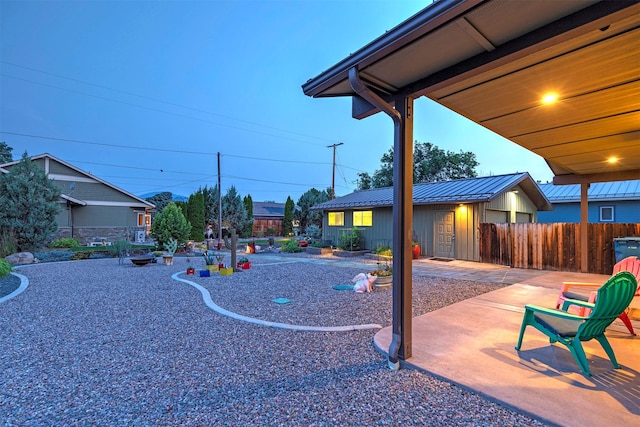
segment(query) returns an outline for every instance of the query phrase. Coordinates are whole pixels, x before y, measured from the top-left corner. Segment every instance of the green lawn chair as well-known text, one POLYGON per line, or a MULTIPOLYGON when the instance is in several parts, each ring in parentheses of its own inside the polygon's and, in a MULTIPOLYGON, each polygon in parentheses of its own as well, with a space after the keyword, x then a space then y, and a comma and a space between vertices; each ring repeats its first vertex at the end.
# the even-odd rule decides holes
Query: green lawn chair
POLYGON ((531 305, 526 305, 516 350, 520 350, 524 333, 527 326, 531 325, 549 337, 552 344, 557 341, 568 347, 580 367, 583 374, 587 376, 591 375, 587 360, 581 342, 596 339, 602 346, 616 369, 621 368, 617 362, 612 348, 604 334, 606 328, 629 306, 638 285, 635 276, 627 271, 623 271, 613 276, 603 285, 598 290, 596 302, 592 303, 574 300, 565 301, 562 308, 566 310, 570 304, 587 307, 592 310, 589 316, 583 317, 560 310, 531 305))

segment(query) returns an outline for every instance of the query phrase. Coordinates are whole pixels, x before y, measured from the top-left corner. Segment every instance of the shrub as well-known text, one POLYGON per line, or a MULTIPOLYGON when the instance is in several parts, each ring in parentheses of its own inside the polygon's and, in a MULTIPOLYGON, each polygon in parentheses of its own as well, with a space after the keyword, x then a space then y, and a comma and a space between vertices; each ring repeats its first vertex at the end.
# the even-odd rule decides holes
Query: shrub
POLYGON ((359 230, 355 227, 349 231, 345 231, 340 237, 338 248, 349 251, 356 251, 360 249, 360 237, 359 230))
POLYGON ((61 251, 57 250, 59 251, 41 252, 34 253, 34 257, 38 259, 39 262, 47 262, 66 261, 71 260, 71 258, 75 253, 71 251, 61 251))
POLYGON ((266 232, 268 236, 274 236, 276 231, 275 229, 271 228, 267 228, 267 231, 266 232))
POLYGON ((378 255, 387 256, 392 256, 392 251, 390 247, 388 245, 378 244, 374 250, 374 253, 378 255))
POLYGON ((74 238, 59 238, 49 244, 50 249, 51 248, 72 248, 80 246, 79 242, 74 238))
POLYGON ((16 252, 16 248, 11 233, 7 231, 7 232, 0 231, 0 257, 3 258, 16 252))
POLYGON ((307 227, 306 232, 306 239, 310 244, 314 246, 320 242, 322 238, 322 229, 316 225, 312 224, 307 227))
POLYGON ((77 260, 90 259, 91 255, 92 255, 93 251, 77 251, 71 256, 71 260, 77 260))
POLYGON ((292 239, 282 244, 284 245, 281 246, 281 251, 284 252, 294 253, 297 252, 301 252, 301 249, 298 244, 298 240, 292 239))
POLYGON ((2 277, 6 276, 12 271, 12 267, 10 263, 4 259, 0 259, 0 277, 2 277))
POLYGON ((170 202, 161 212, 157 214, 151 228, 151 234, 158 248, 164 248, 164 246, 171 239, 177 240, 178 244, 184 244, 188 239, 191 228, 191 224, 188 223, 181 210, 174 202, 170 202))
POLYGON ((129 241, 124 239, 120 239, 113 242, 111 246, 107 247, 112 257, 116 258, 124 258, 131 248, 131 245, 129 241))

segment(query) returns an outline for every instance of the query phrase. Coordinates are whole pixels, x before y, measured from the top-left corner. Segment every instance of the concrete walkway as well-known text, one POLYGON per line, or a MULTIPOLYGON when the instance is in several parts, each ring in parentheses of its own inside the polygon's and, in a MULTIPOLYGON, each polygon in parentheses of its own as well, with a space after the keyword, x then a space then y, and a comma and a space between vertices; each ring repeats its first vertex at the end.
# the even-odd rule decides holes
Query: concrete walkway
MULTIPOLYGON (((554 308, 561 282, 568 281, 604 283, 608 276, 575 273, 520 270, 474 263, 452 262, 445 266, 422 260, 413 267, 417 270, 432 271, 454 278, 463 278, 470 273, 479 278, 504 273, 505 282, 513 285, 413 318, 412 355, 405 364, 448 380, 529 414, 560 425, 575 426, 640 425, 640 337, 630 335, 623 323, 616 319, 606 334, 623 369, 614 370, 604 351, 595 340, 585 343, 584 347, 591 366, 592 376, 587 377, 581 374, 577 364, 566 347, 558 344, 551 345, 545 336, 533 328, 527 328, 520 353, 515 349, 525 304, 531 303, 554 308)), ((392 327, 386 327, 374 336, 374 345, 386 354, 391 341, 392 327)), ((640 321, 633 319, 634 328, 640 333, 640 321)), ((635 297, 634 307, 640 305, 640 297, 635 297)))

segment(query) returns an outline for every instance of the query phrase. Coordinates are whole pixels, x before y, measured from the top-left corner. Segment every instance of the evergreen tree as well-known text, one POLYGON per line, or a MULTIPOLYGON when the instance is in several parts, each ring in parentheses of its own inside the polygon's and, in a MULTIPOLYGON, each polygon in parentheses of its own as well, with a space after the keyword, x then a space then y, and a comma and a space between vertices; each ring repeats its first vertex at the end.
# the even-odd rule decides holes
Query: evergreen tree
POLYGON ((247 213, 241 198, 234 186, 231 186, 222 199, 222 212, 223 228, 229 229, 234 228, 238 234, 246 227, 247 219, 247 213))
POLYGON ((205 216, 205 211, 204 196, 202 190, 199 190, 190 196, 188 202, 188 215, 187 217, 191 225, 190 240, 200 242, 204 240, 205 216))
POLYGON ((293 235, 293 228, 294 212, 295 206, 293 200, 288 195, 286 202, 285 201, 283 224, 283 236, 289 236, 293 235))
POLYGON ((313 188, 301 195, 297 203, 299 210, 294 210, 294 218, 299 221, 302 232, 306 231, 307 226, 314 224, 321 227, 322 223, 322 211, 312 211, 311 207, 329 200, 332 192, 330 186, 327 190, 321 191, 313 188))
POLYGON ((9 146, 4 142, 0 142, 0 164, 11 162, 12 162, 13 158, 12 157, 12 152, 13 148, 9 146))
POLYGON ((145 200, 155 205, 155 209, 152 218, 155 218, 156 215, 163 210, 166 205, 171 202, 173 197, 171 192, 162 192, 147 198, 145 200))
POLYGON ((0 228, 0 234, 4 236, 13 236, 16 249, 32 251, 45 244, 52 233, 57 230, 56 216, 60 210, 59 201, 61 192, 54 182, 47 177, 43 169, 33 162, 25 151, 19 163, 9 169, 9 173, 0 175, 0 228))
POLYGON ((188 239, 191 228, 191 226, 187 221, 180 208, 173 202, 169 202, 161 212, 157 214, 155 219, 152 224, 151 231, 151 235, 159 248, 163 248, 165 244, 172 238, 177 240, 179 244, 185 244, 188 239))
POLYGON ((254 221, 253 214, 253 204, 251 195, 247 195, 243 200, 243 204, 244 204, 247 215, 247 224, 244 230, 243 237, 247 238, 253 236, 253 225, 254 221))
POLYGON ((213 230, 216 237, 218 236, 218 210, 219 206, 218 199, 218 189, 217 185, 213 187, 205 187, 199 190, 200 192, 201 190, 204 198, 205 224, 211 225, 213 230))

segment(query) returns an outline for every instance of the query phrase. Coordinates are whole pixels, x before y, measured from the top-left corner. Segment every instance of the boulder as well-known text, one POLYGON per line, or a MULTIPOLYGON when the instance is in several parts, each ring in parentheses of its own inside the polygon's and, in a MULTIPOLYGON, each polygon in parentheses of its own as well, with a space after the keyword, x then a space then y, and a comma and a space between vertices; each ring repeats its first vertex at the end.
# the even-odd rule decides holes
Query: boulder
POLYGON ((20 253, 15 253, 6 257, 6 261, 13 265, 20 264, 30 264, 35 262, 35 259, 33 253, 27 252, 18 252, 20 253))

